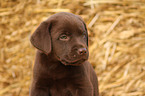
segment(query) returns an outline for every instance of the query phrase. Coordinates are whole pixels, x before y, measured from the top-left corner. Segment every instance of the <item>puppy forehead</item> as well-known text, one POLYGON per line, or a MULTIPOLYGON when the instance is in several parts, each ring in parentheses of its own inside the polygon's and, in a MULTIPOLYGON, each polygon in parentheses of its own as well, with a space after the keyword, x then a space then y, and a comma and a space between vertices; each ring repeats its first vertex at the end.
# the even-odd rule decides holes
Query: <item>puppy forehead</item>
POLYGON ((79 33, 77 32, 81 33, 85 31, 85 27, 82 21, 77 18, 78 17, 70 16, 62 16, 64 17, 60 16, 60 18, 56 18, 55 20, 55 24, 53 24, 52 29, 52 31, 53 29, 52 34, 54 33, 55 34, 59 34, 63 32, 64 33, 72 33, 70 34, 75 33, 79 33))

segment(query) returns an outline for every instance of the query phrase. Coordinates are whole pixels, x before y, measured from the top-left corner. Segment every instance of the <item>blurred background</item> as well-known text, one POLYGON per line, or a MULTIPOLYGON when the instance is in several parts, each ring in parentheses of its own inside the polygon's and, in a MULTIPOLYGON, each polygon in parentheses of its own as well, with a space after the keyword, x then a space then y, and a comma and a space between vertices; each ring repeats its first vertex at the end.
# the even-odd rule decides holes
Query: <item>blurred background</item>
POLYGON ((31 35, 40 23, 41 22, 46 19, 50 16, 58 12, 70 12, 81 16, 84 20, 86 22, 89 34, 89 46, 90 56, 89 60, 93 66, 98 76, 99 82, 100 96, 145 96, 145 0, 0 0, 0 96, 29 96, 29 87, 31 83, 32 75, 32 69, 34 61, 36 49, 31 45, 29 39, 31 35))

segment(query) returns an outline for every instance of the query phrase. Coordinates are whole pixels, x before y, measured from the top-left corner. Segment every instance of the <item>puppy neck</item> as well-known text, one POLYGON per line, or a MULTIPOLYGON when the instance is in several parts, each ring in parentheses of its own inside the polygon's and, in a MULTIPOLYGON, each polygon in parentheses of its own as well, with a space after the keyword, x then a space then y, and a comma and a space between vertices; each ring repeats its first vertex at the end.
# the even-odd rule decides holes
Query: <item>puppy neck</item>
POLYGON ((43 61, 47 61, 45 62, 40 62, 43 63, 56 63, 60 61, 56 58, 56 57, 53 52, 52 52, 47 55, 44 53, 38 50, 36 54, 36 59, 39 59, 43 61))

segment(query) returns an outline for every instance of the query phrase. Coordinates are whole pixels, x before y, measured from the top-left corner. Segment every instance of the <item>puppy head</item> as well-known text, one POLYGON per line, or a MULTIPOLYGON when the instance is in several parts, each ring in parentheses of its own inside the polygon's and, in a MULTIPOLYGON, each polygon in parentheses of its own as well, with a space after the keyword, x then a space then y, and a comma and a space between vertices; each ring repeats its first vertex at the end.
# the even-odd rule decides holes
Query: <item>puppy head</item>
POLYGON ((52 52, 55 56, 57 60, 58 60, 63 63, 61 64, 70 65, 79 65, 83 62, 88 59, 88 35, 87 31, 86 26, 82 19, 76 15, 70 13, 62 12, 51 16, 50 18, 40 24, 40 26, 39 26, 31 37, 31 43, 38 49, 42 51, 47 55, 52 52))

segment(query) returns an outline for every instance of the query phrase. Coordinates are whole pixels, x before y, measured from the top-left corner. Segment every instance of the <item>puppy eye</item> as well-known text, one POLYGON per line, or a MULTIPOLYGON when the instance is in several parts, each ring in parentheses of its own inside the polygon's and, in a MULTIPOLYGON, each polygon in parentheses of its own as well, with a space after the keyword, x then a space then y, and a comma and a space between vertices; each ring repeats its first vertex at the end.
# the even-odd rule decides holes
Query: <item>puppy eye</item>
POLYGON ((59 38, 59 40, 61 40, 65 41, 69 40, 69 37, 66 35, 61 35, 59 38))

